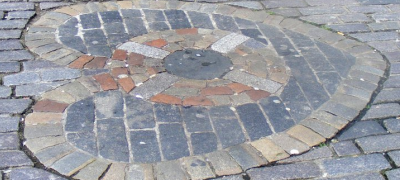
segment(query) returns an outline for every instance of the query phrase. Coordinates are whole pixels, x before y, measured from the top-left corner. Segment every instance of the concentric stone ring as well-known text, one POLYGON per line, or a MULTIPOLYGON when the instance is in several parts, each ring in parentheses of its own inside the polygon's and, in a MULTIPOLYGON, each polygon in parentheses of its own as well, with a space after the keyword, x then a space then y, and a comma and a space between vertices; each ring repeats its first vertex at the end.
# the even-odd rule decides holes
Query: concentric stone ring
MULTIPOLYGON (((170 178, 185 174, 180 166, 195 180, 236 173, 249 168, 264 165, 305 151, 331 137, 359 112, 361 108, 335 101, 336 96, 349 96, 349 101, 355 100, 350 95, 353 89, 346 82, 366 83, 357 78, 363 67, 354 52, 347 52, 343 47, 333 46, 330 40, 325 38, 329 32, 289 19, 267 15, 263 12, 251 11, 229 6, 207 10, 197 3, 157 2, 167 6, 161 7, 155 4, 148 6, 122 1, 119 7, 113 7, 100 3, 92 3, 62 8, 46 14, 32 24, 26 36, 26 45, 44 60, 37 63, 52 67, 59 67, 59 71, 49 74, 46 69, 33 72, 34 66, 25 73, 37 73, 43 82, 50 86, 38 95, 38 103, 62 108, 50 112, 37 109, 27 117, 25 136, 28 145, 43 138, 55 143, 50 146, 31 150, 43 165, 66 175, 72 175, 84 167, 96 168, 103 173, 111 163, 108 172, 117 171, 129 164, 128 172, 146 172, 166 166, 178 168, 170 178), (209 67, 218 64, 215 68, 197 73, 183 72, 182 68, 170 69, 176 62, 179 66, 180 59, 190 61, 202 61, 192 68, 197 69, 199 65, 209 67), (50 131, 47 135, 38 137, 29 133, 35 127, 50 131), (31 122, 29 117, 52 116, 40 122, 31 122), (199 60, 201 53, 210 54, 218 59, 199 60), (36 41, 39 33, 48 33, 48 40, 36 41), (66 166, 67 159, 77 159, 76 164, 66 166), (198 175, 194 167, 202 169, 205 173, 198 175), (42 46, 52 46, 50 51, 42 46), (252 159, 251 163, 243 159, 252 159)), ((17 93, 29 95, 27 91, 16 89, 17 93)), ((329 37, 344 38, 329 33, 329 37)))

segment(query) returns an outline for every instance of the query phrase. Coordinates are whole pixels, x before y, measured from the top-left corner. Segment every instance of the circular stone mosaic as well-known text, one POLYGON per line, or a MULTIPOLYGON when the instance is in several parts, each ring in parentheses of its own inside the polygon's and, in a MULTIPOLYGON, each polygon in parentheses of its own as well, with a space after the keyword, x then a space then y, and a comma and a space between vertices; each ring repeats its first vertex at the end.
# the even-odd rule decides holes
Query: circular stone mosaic
MULTIPOLYGON (((67 141, 77 148, 96 157, 104 158, 113 161, 135 163, 150 163, 177 159, 188 156, 199 155, 231 147, 242 143, 254 141, 287 130, 300 122, 332 97, 340 83, 347 75, 355 60, 353 56, 302 34, 263 23, 225 15, 182 10, 138 9, 121 9, 117 11, 111 11, 84 13, 66 18, 64 23, 53 28, 57 28, 55 35, 59 43, 63 45, 62 52, 68 55, 41 55, 43 59, 55 62, 81 71, 81 76, 70 83, 43 94, 43 99, 50 99, 67 105, 63 118, 63 128, 67 141), (74 53, 81 53, 78 58, 66 58, 74 53)), ((39 24, 44 22, 38 21, 34 26, 39 24)))

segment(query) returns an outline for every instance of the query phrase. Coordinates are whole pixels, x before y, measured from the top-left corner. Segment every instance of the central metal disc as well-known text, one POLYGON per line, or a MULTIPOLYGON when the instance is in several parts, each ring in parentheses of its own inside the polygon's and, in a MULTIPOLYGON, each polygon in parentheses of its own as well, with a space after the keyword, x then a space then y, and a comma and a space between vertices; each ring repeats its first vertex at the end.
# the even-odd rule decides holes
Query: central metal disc
POLYGON ((221 77, 230 70, 232 63, 230 59, 226 57, 215 51, 209 50, 205 50, 187 49, 185 50, 177 51, 173 53, 166 57, 164 66, 169 73, 182 77, 190 79, 204 80, 208 80, 221 77))

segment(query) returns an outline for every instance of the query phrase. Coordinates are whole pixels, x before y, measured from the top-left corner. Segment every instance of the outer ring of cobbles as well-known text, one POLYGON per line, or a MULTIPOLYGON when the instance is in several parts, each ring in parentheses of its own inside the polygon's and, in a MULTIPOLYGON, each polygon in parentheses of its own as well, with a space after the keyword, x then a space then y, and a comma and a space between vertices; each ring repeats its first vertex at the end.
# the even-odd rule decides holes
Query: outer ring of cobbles
MULTIPOLYGON (((354 96, 366 105, 370 99, 360 97, 353 91, 345 89, 357 89, 351 82, 351 76, 342 81, 333 97, 301 122, 284 132, 249 143, 240 144, 247 151, 241 155, 251 159, 257 163, 250 167, 256 167, 266 165, 286 158, 293 154, 302 153, 332 137, 348 123, 355 118, 364 107, 353 107, 345 102, 341 102, 339 97, 349 95, 354 96), (312 120, 313 124, 324 124, 328 123, 330 128, 334 128, 335 133, 325 134, 325 128, 319 128, 309 123, 303 123, 308 120, 312 120)), ((94 157, 83 152, 74 150, 53 156, 60 158, 65 156, 80 157, 75 167, 69 167, 65 164, 51 165, 45 165, 67 176, 73 175, 77 178, 84 177, 84 173, 92 172, 91 176, 103 176, 105 180, 118 175, 128 176, 132 173, 141 173, 144 179, 175 179, 203 179, 240 173, 248 169, 240 168, 240 160, 226 150, 221 150, 200 156, 185 157, 177 160, 161 162, 150 164, 133 164, 113 163, 106 160, 94 157), (204 166, 192 167, 190 163, 200 161, 208 161, 204 166)), ((372 50, 368 46, 335 33, 293 19, 270 15, 263 19, 256 20, 248 17, 255 17, 266 12, 257 12, 246 9, 239 9, 240 13, 232 15, 236 16, 247 15, 242 18, 260 22, 295 31, 328 44, 340 50, 347 52, 356 57, 356 62, 349 72, 350 76, 355 72, 360 72, 364 74, 381 77, 383 75, 374 73, 374 64, 380 64, 384 63, 382 56, 372 50)), ((118 6, 128 9, 133 8, 175 9, 183 9, 189 6, 202 6, 198 3, 154 1, 143 3, 139 1, 117 1, 118 6)), ((60 8, 54 11, 71 17, 82 13, 101 11, 116 10, 120 7, 114 6, 108 2, 103 3, 91 3, 60 8)), ((32 25, 39 25, 46 28, 56 28, 64 22, 64 20, 48 19, 44 16, 32 25)), ((75 59, 82 54, 65 48, 63 52, 69 55, 63 58, 75 59)), ((370 97, 375 90, 361 90, 370 97)), ((380 78, 374 78, 371 82, 377 87, 380 78)), ((50 60, 57 59, 57 55, 42 58, 50 60)), ((56 43, 55 39, 50 38, 45 43, 56 43)), ((30 39, 26 39, 28 48, 30 39)), ((354 78, 363 79, 354 74, 354 78)), ((218 6, 228 6, 222 4, 218 6)), ((72 145, 67 144, 72 149, 72 145)))

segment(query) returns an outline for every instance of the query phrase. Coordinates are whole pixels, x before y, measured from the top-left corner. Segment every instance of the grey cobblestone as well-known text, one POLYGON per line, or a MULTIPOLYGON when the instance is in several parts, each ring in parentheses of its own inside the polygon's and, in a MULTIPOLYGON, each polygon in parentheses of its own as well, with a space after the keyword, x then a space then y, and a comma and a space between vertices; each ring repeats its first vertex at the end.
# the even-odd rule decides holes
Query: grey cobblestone
POLYGON ((54 163, 51 167, 53 169, 54 169, 63 174, 71 175, 77 171, 78 170, 82 168, 92 161, 93 161, 92 157, 88 155, 78 152, 74 152, 62 158, 54 163))
POLYGON ((63 180, 67 180, 66 179, 57 175, 53 174, 41 169, 35 168, 23 168, 19 169, 14 169, 10 171, 10 176, 9 174, 10 180, 26 179, 27 180, 32 178, 41 179, 63 180))
POLYGON ((358 39, 363 42, 375 41, 379 41, 392 40, 398 39, 398 33, 394 32, 376 32, 372 33, 365 33, 351 34, 350 36, 354 37, 354 38, 358 39))
POLYGON ((33 163, 23 151, 0 151, 0 168, 16 167, 21 166, 33 166, 33 163))
POLYGON ((17 40, 4 40, 0 41, 0 50, 16 50, 23 49, 23 47, 21 43, 17 40))
POLYGON ((400 144, 396 143, 395 143, 399 137, 400 139, 400 134, 389 134, 387 135, 383 135, 366 137, 362 138, 356 139, 356 142, 361 148, 365 153, 384 152, 386 151, 400 149, 400 144))
POLYGON ((20 2, 6 3, 2 2, 1 4, 0 2, 0 10, 4 11, 8 11, 25 10, 34 10, 34 3, 26 2, 20 2))
MULTIPOLYGON (((9 12, 7 16, 7 19, 29 19, 35 15, 35 11, 12 11, 14 12, 9 12)), ((25 22, 27 23, 26 20, 25 22)))
POLYGON ((16 39, 20 38, 21 34, 22 31, 20 30, 0 30, 0 40, 9 39, 16 39))
POLYGON ((393 180, 398 179, 400 178, 400 169, 393 169, 395 170, 391 170, 386 172, 386 176, 387 176, 389 180, 393 180))
POLYGON ((332 146, 333 148, 337 155, 338 154, 340 156, 345 156, 356 155, 361 153, 360 151, 355 145, 352 141, 339 141, 341 142, 333 143, 332 146))
POLYGON ((395 133, 400 132, 400 120, 396 118, 396 119, 394 118, 392 119, 388 119, 383 121, 383 123, 387 130, 391 133, 395 133))
POLYGON ((22 73, 16 74, 7 76, 3 78, 3 81, 4 85, 10 86, 11 85, 19 85, 31 83, 36 83, 40 81, 40 77, 39 73, 33 72, 24 72, 22 73))
POLYGON ((388 152, 388 154, 390 158, 398 168, 400 165, 400 151, 390 151, 392 152, 388 152))
POLYGON ((319 159, 323 159, 333 157, 333 154, 331 150, 326 146, 323 147, 312 149, 308 152, 301 155, 295 156, 279 161, 278 163, 291 163, 296 162, 309 161, 319 159))
POLYGON ((12 61, 29 60, 33 60, 34 57, 27 51, 25 50, 17 50, 15 51, 4 51, 0 52, 0 62, 3 61, 12 61))
POLYGON ((28 107, 32 102, 32 100, 30 99, 0 99, 0 114, 5 113, 21 113, 27 109, 28 107))
POLYGON ((19 148, 19 139, 16 133, 4 133, 0 134, 0 150, 18 150, 19 148))
POLYGON ((338 136, 338 139, 341 140, 346 140, 353 139, 361 137, 374 135, 385 134, 386 132, 382 126, 377 122, 375 121, 360 121, 358 122, 357 122, 342 134, 338 136))
POLYGON ((20 118, 18 117, 1 116, 0 115, 0 120, 1 124, 0 128, 0 132, 11 132, 16 131, 18 130, 20 118))
POLYGON ((362 120, 379 119, 385 118, 396 117, 400 115, 400 105, 396 103, 390 103, 386 104, 382 104, 376 105, 371 106, 371 107, 367 113, 362 119, 362 120))
POLYGON ((11 94, 11 88, 9 87, 4 86, 0 86, 0 98, 6 98, 10 96, 11 94))
POLYGON ((304 179, 309 178, 318 177, 322 175, 322 173, 320 169, 317 164, 311 162, 308 162, 304 163, 298 163, 283 165, 279 165, 271 167, 265 167, 256 169, 252 169, 246 172, 249 174, 250 178, 254 180, 273 179, 304 179))

